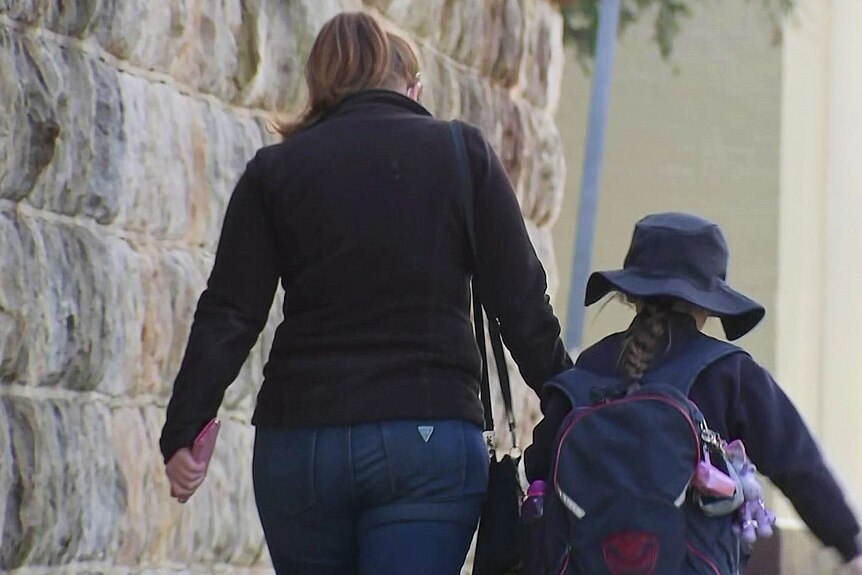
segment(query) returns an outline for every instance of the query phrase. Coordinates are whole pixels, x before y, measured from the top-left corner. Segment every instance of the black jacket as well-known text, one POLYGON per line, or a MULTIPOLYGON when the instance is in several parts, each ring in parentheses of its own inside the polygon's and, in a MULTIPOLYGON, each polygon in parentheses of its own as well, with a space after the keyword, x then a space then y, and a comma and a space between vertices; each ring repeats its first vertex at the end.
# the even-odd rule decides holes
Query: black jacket
MULTIPOLYGON (((840 488, 825 462, 815 441, 795 407, 766 370, 746 354, 736 353, 719 360, 702 372, 693 385, 689 397, 700 409, 712 429, 728 440, 741 439, 751 460, 788 498, 807 525, 822 542, 837 549, 847 561, 862 552, 857 542, 859 526, 840 488)), ((557 393, 545 398, 546 418, 534 429, 534 442, 525 455, 528 478, 532 480, 547 477, 551 462, 551 447, 556 431, 569 410, 568 401, 557 393)), ((618 361, 622 348, 623 334, 617 332, 584 351, 577 360, 578 366, 603 375, 618 375, 618 361)), ((673 314, 670 325, 671 343, 660 363, 680 353, 698 333, 693 318, 684 314, 673 314)))
POLYGON ((469 279, 475 271, 486 308, 499 319, 503 337, 528 384, 538 391, 543 382, 572 364, 559 338, 560 328, 546 294, 546 275, 529 239, 516 198, 500 162, 478 129, 463 125, 474 190, 474 219, 479 262, 473 270, 456 162, 447 124, 433 119, 422 106, 395 92, 375 90, 352 95, 321 122, 257 153, 238 183, 228 207, 212 273, 199 302, 186 351, 175 385, 160 443, 166 461, 179 447, 188 446, 204 423, 216 414, 226 387, 233 381, 265 323, 279 280, 285 289, 284 321, 277 329, 252 422, 262 426, 298 427, 343 425, 391 419, 462 419, 482 423, 482 410, 478 395, 479 358, 469 318, 469 279))

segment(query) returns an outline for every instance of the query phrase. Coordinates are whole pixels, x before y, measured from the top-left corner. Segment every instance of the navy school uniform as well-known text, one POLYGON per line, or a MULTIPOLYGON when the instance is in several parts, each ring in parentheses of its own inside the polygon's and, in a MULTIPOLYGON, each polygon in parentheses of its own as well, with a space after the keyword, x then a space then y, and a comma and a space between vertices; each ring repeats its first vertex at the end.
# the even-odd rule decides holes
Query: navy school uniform
MULTIPOLYGON (((719 360, 704 370, 694 384, 689 397, 700 409, 712 429, 728 440, 742 439, 749 456, 761 473, 769 478, 791 502, 805 523, 824 544, 837 549, 847 562, 862 552, 859 542, 860 527, 835 478, 826 464, 816 442, 797 410, 769 373, 747 354, 736 353, 719 360)), ((532 480, 546 478, 551 462, 551 445, 557 430, 570 407, 563 395, 553 393, 543 398, 545 417, 534 430, 534 443, 525 454, 528 479, 532 480)), ((620 332, 609 336, 584 351, 577 360, 577 366, 605 375, 617 375, 624 333, 620 332)), ((665 352, 657 364, 680 353, 698 333, 694 320, 688 314, 676 313, 671 315, 665 352)))

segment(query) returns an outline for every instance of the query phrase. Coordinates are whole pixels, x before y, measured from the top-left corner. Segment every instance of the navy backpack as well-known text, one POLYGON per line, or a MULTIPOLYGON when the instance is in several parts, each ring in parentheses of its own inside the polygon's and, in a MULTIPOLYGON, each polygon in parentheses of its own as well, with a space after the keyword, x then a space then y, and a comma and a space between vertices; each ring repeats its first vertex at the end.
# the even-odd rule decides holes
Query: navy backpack
POLYGON ((574 407, 557 432, 545 508, 546 562, 554 575, 737 575, 740 568, 740 544, 732 529, 732 515, 712 517, 703 512, 689 486, 710 433, 698 408, 687 397, 692 384, 703 369, 726 355, 745 352, 732 345, 701 334, 685 351, 645 373, 637 390, 627 393, 627 382, 621 377, 607 377, 579 368, 570 369, 545 384, 563 392, 574 407))

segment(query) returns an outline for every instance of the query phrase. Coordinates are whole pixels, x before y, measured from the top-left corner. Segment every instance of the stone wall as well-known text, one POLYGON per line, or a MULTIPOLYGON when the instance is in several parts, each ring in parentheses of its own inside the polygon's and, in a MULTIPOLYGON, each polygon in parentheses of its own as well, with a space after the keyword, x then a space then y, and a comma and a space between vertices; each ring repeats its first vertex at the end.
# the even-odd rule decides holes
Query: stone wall
MULTIPOLYGON (((303 99, 303 61, 320 24, 342 9, 369 9, 415 39, 421 49, 426 104, 439 118, 461 117, 482 127, 502 157, 515 186, 534 241, 556 285, 549 229, 560 205, 565 167, 553 115, 558 98, 562 55, 560 18, 544 0, 19 0, 0 0, 0 339, 0 571, 16 573, 266 573, 267 559, 250 486, 251 410, 278 308, 236 383, 228 391, 221 414, 225 423, 207 482, 186 507, 170 500, 157 446, 165 406, 187 336, 194 307, 209 270, 222 214, 234 183, 256 148, 275 139, 265 128, 272 111, 297 112, 303 99)), ((535 417, 536 407, 519 386, 518 401, 525 418, 535 417)))

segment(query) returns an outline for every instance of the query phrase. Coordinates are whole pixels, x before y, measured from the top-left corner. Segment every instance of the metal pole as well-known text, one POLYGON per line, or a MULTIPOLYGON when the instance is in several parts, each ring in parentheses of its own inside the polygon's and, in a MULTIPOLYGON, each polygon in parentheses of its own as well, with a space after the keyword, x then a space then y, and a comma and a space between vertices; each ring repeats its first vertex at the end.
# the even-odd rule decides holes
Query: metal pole
POLYGON ((584 293, 591 265, 595 228, 595 223, 604 153, 605 137, 610 95, 613 61, 619 21, 621 0, 602 0, 599 13, 599 23, 589 116, 589 121, 580 196, 576 241, 568 303, 566 330, 566 342, 570 351, 577 352, 582 344, 585 312, 584 303, 584 293))

